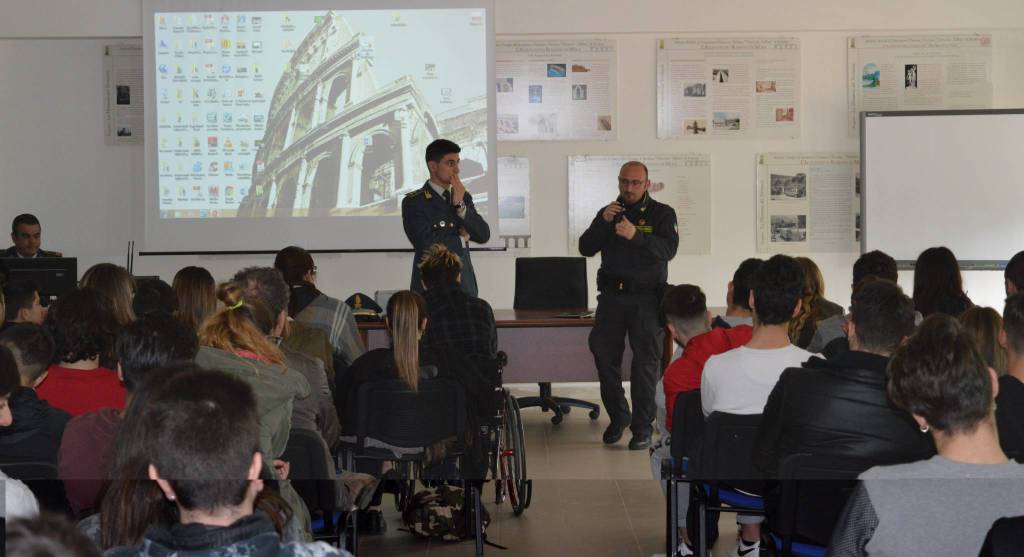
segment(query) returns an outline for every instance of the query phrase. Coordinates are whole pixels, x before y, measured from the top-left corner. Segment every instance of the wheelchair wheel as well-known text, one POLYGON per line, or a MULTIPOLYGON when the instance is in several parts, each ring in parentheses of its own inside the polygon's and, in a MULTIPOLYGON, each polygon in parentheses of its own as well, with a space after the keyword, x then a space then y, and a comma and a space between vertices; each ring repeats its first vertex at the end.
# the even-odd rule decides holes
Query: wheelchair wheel
POLYGON ((520 515, 529 505, 532 493, 532 485, 526 478, 526 452, 523 429, 518 404, 515 398, 506 391, 500 442, 499 447, 499 465, 503 490, 507 495, 515 515, 520 515))

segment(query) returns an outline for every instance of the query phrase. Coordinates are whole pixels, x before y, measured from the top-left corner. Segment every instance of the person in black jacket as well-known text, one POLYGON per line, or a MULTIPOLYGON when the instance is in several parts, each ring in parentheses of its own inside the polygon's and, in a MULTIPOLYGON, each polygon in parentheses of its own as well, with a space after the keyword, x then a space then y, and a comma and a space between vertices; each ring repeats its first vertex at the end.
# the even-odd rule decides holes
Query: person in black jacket
POLYGON ((779 462, 787 456, 798 453, 856 457, 875 461, 879 464, 891 464, 924 459, 934 454, 935 448, 927 436, 922 436, 909 414, 892 406, 886 398, 886 370, 891 354, 914 329, 914 306, 896 283, 880 278, 861 287, 853 301, 849 332, 851 350, 831 360, 813 357, 800 368, 790 368, 784 371, 768 399, 755 445, 754 464, 771 477, 777 473, 779 462))
POLYGON ((1000 335, 1000 343, 1004 345, 1007 351, 1007 374, 999 377, 999 387, 996 399, 996 414, 1000 444, 1007 455, 1020 461, 1024 461, 1024 292, 1019 292, 1012 295, 1006 300, 1003 316, 1003 330, 1000 335))
POLYGON ((56 465, 58 451, 66 425, 72 416, 66 412, 56 408, 38 397, 34 389, 45 377, 45 372, 54 354, 54 341, 48 332, 40 326, 29 323, 20 323, 4 331, 0 338, 0 350, 5 350, 11 355, 17 379, 19 385, 8 393, 6 404, 12 417, 12 422, 0 425, 0 462, 51 462, 56 465))
POLYGON ((655 390, 659 377, 664 334, 659 315, 659 303, 666 284, 668 261, 675 256, 679 240, 675 210, 654 200, 649 193, 650 183, 647 167, 640 161, 629 161, 621 167, 618 178, 620 196, 598 212, 591 224, 579 239, 579 253, 587 258, 601 252, 601 265, 598 275, 599 295, 594 327, 589 337, 589 344, 598 371, 602 401, 611 421, 602 438, 605 444, 614 444, 619 440, 627 426, 633 431, 629 449, 640 450, 649 447, 655 411, 655 390), (627 332, 632 352, 631 375, 632 415, 624 394, 621 365, 627 332))

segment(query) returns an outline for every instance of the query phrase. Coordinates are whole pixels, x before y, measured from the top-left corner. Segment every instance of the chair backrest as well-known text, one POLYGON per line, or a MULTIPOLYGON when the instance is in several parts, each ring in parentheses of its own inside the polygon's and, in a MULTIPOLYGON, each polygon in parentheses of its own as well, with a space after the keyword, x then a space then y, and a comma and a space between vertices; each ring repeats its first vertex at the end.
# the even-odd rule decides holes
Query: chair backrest
POLYGON ((331 458, 329 450, 318 432, 304 429, 292 429, 282 459, 290 464, 289 478, 293 487, 303 500, 311 512, 321 511, 328 515, 335 510, 337 500, 335 475, 330 468, 331 458))
POLYGON ((800 453, 783 457, 779 467, 779 479, 783 481, 777 504, 777 511, 768 513, 772 530, 785 538, 797 538, 802 541, 815 543, 819 545, 827 545, 846 503, 856 486, 856 477, 879 462, 871 460, 849 457, 800 453))
POLYGON ((693 390, 679 393, 676 398, 673 410, 671 440, 671 454, 674 459, 687 458, 693 462, 698 454, 699 444, 704 432, 705 422, 702 409, 700 391, 693 390))
POLYGON ((515 290, 513 308, 518 309, 544 309, 585 308, 589 305, 586 260, 582 257, 521 257, 516 259, 515 290))
POLYGON ((757 480, 762 478, 763 474, 754 467, 752 457, 755 440, 761 420, 761 415, 742 415, 714 412, 706 418, 697 466, 693 468, 690 477, 702 480, 722 480, 726 481, 757 480))
POLYGON ((997 520, 990 529, 978 557, 1008 557, 1019 555, 1021 548, 1024 543, 1024 515, 1015 517, 1004 517, 997 520))
POLYGON ((356 430, 360 445, 369 437, 397 447, 408 448, 422 448, 451 437, 463 439, 466 429, 466 405, 464 391, 459 383, 444 377, 429 379, 420 379, 417 391, 412 391, 400 380, 374 381, 361 384, 357 394, 358 414, 356 430))

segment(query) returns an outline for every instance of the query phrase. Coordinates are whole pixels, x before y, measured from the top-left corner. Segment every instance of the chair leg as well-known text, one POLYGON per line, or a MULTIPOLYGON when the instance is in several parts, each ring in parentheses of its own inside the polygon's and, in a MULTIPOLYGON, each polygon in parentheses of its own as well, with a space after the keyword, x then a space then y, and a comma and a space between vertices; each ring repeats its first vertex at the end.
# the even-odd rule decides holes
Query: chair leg
MULTIPOLYGON (((691 541, 693 541, 696 555, 702 556, 707 555, 708 548, 707 529, 707 520, 706 501, 702 494, 697 500, 697 520, 698 524, 695 532, 690 532, 691 541)), ((696 481, 697 489, 703 490, 703 486, 696 481)))
POLYGON ((471 488, 474 507, 474 526, 476 550, 476 556, 483 556, 484 539, 484 535, 482 517, 482 512, 481 493, 474 484, 471 488))
POLYGON ((670 557, 674 555, 679 544, 678 537, 678 530, 676 526, 678 523, 678 511, 677 480, 670 478, 667 481, 667 511, 666 540, 666 555, 670 557))

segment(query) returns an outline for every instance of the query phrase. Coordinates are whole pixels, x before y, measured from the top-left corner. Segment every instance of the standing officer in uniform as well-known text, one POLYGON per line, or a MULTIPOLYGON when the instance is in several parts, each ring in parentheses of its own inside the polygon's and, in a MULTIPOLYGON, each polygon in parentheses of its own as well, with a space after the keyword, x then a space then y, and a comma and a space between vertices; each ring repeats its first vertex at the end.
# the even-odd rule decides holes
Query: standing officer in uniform
POLYGON ((463 290, 475 298, 479 293, 471 260, 468 242, 484 243, 489 240, 490 234, 489 226, 476 211, 471 197, 459 178, 460 146, 446 139, 437 139, 426 147, 426 161, 430 177, 423 187, 407 194, 402 203, 402 216, 405 233, 415 250, 410 289, 416 292, 423 292, 423 287, 417 265, 428 248, 434 244, 441 244, 460 257, 463 263, 461 285, 463 290))
POLYGON ((601 251, 601 266, 598 272, 598 303, 594 327, 589 337, 589 344, 599 375, 602 401, 611 420, 603 435, 604 444, 614 444, 619 440, 627 426, 633 431, 629 449, 640 450, 649 447, 656 408, 654 399, 663 348, 664 335, 659 316, 659 302, 667 280, 667 262, 674 257, 679 242, 675 210, 650 198, 647 166, 637 161, 629 161, 621 167, 618 178, 620 197, 601 210, 579 240, 580 254, 589 257, 601 251), (632 350, 631 375, 632 415, 622 387, 622 363, 626 333, 632 350))

